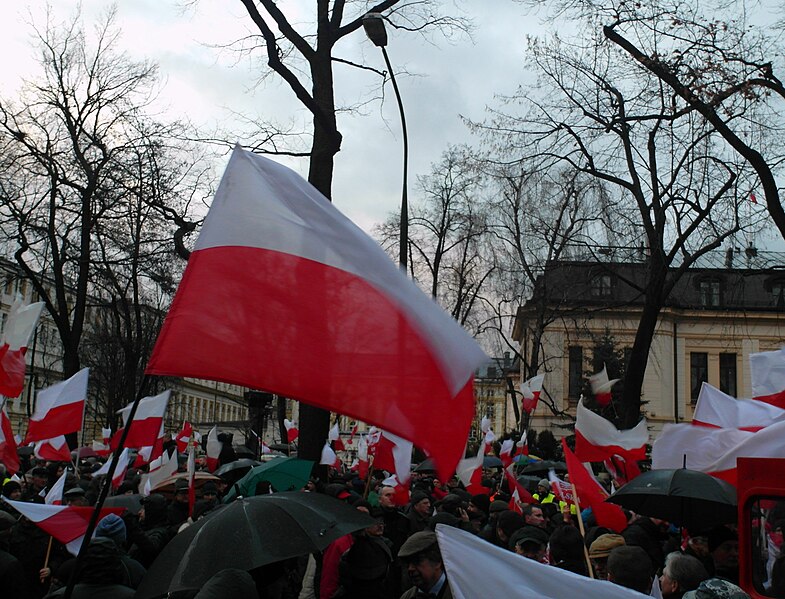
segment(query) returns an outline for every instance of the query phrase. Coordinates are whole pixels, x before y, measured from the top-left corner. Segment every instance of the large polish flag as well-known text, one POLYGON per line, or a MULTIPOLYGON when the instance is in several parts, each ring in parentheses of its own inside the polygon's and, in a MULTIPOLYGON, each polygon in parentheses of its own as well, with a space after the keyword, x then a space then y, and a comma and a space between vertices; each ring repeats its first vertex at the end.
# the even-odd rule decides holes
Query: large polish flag
POLYGON ((5 466, 8 473, 12 475, 19 471, 20 465, 16 440, 14 436, 10 420, 6 412, 4 403, 2 403, 0 409, 0 460, 5 466))
POLYGON ((20 395, 24 387, 24 380, 26 367, 25 356, 27 349, 45 303, 41 302, 25 305, 18 297, 13 303, 0 340, 0 395, 8 397, 16 397, 20 395))
POLYGON ((84 368, 68 379, 38 392, 35 411, 29 422, 25 443, 41 440, 49 439, 81 430, 87 392, 89 369, 84 368))
POLYGON ((123 416, 123 427, 116 432, 112 440, 112 449, 116 448, 126 426, 130 427, 125 443, 125 447, 139 448, 155 446, 163 431, 163 421, 172 391, 168 390, 158 395, 146 397, 140 400, 130 426, 128 420, 133 403, 129 404, 117 412, 123 416))
POLYGON ((663 469, 680 468, 686 463, 687 468, 709 473, 737 486, 736 461, 739 457, 762 458, 782 458, 785 454, 785 422, 779 422, 754 432, 745 431, 734 428, 719 429, 715 428, 694 426, 690 424, 665 424, 661 433, 654 443, 652 449, 652 469, 663 469))
POLYGON ((445 312, 404 275, 376 243, 336 209, 334 205, 291 169, 237 147, 232 155, 148 364, 147 374, 218 380, 275 393, 376 425, 414 442, 432 456, 442 477, 448 477, 461 456, 474 411, 472 384, 474 371, 488 359, 475 341, 445 312), (303 375, 302 361, 305 354, 320 367, 303 375), (443 427, 443 415, 450 414, 450 427, 443 427))
POLYGON ((555 599, 567 597, 600 597, 604 599, 644 599, 649 596, 608 581, 596 580, 549 565, 543 564, 487 542, 475 535, 451 526, 436 524, 436 535, 452 596, 456 599, 475 599, 479 597, 536 597, 544 599, 555 599))
MULTIPOLYGON (((65 545, 67 550, 74 555, 78 554, 94 508, 30 503, 3 499, 34 524, 65 545)), ((114 507, 101 509, 99 520, 111 513, 121 515, 127 508, 114 507)))
POLYGON ((608 420, 585 407, 582 398, 578 403, 576 414, 575 435, 575 454, 581 462, 596 462, 608 459, 615 455, 621 456, 628 460, 635 461, 645 459, 645 446, 648 441, 647 421, 643 418, 633 429, 619 430, 608 420))
POLYGON ((701 388, 693 416, 692 424, 717 428, 734 428, 753 432, 775 423, 785 421, 785 409, 764 402, 747 399, 737 399, 704 382, 701 388))
POLYGON ((752 391, 752 399, 764 402, 785 409, 785 347, 779 350, 750 354, 750 360, 752 391))

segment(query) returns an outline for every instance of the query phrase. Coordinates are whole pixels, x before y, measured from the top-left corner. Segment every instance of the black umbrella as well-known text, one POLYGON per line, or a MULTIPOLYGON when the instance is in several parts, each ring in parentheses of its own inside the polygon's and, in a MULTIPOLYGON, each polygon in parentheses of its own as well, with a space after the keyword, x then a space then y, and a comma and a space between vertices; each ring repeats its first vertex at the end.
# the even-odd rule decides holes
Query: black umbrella
POLYGON ((435 472, 436 470, 435 465, 432 459, 426 458, 425 460, 416 466, 413 470, 415 472, 419 472, 426 473, 435 472))
POLYGON ((518 472, 521 474, 546 474, 551 469, 557 472, 568 472, 564 462, 558 462, 547 460, 543 460, 541 461, 534 462, 527 465, 518 472))
POLYGON ((705 530, 719 524, 735 522, 737 518, 737 490, 729 483, 704 473, 683 468, 654 470, 640 474, 605 500, 619 505, 639 514, 665 520, 695 531, 705 530))
POLYGON ((176 591, 198 589, 214 574, 227 568, 251 569, 290 558, 324 550, 329 544, 344 535, 373 525, 375 521, 365 513, 355 509, 337 499, 323 494, 295 491, 244 498, 221 508, 179 533, 163 550, 148 570, 135 595, 135 599, 151 599, 176 591))
POLYGON ((106 507, 124 507, 132 514, 138 514, 142 507, 141 502, 142 496, 139 494, 124 494, 108 497, 106 499, 104 505, 106 507))
POLYGON ((221 478, 230 484, 232 484, 244 476, 253 467, 262 463, 254 459, 242 458, 225 464, 214 471, 213 474, 221 478))
POLYGON ((482 463, 483 468, 493 468, 502 467, 502 463, 501 459, 495 456, 489 455, 483 456, 483 465, 482 463))

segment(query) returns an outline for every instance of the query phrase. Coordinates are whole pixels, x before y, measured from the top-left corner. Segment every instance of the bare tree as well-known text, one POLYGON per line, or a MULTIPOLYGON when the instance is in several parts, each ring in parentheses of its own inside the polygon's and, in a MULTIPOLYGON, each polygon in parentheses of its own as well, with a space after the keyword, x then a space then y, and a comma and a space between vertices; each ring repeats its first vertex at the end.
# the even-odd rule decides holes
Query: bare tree
MULTIPOLYGON (((480 128, 496 137, 497 148, 508 163, 514 159, 527 171, 540 172, 558 166, 601 181, 607 190, 607 202, 594 208, 596 217, 611 209, 613 234, 630 245, 645 244, 646 282, 624 281, 636 290, 644 303, 624 383, 623 407, 625 427, 634 425, 640 415, 641 389, 650 347, 660 311, 678 279, 705 254, 721 246, 724 240, 751 223, 740 219, 740 205, 745 202, 754 176, 749 166, 729 151, 716 128, 691 110, 680 110, 672 93, 653 76, 619 59, 618 53, 590 28, 568 43, 556 37, 546 43, 534 41, 531 46, 532 64, 541 75, 540 84, 533 90, 521 89, 480 128)), ((733 118, 744 118, 743 108, 733 118)))
MULTIPOLYGON (((111 12, 98 27, 94 47, 90 47, 77 19, 62 28, 49 24, 37 31, 42 75, 27 84, 17 101, 0 99, 0 140, 2 168, 0 175, 0 224, 10 239, 8 248, 53 319, 62 345, 62 375, 72 376, 82 365, 82 342, 93 322, 98 322, 97 310, 108 307, 119 308, 113 317, 134 312, 136 321, 128 332, 139 340, 151 334, 142 324, 141 307, 157 294, 171 292, 172 262, 178 243, 185 252, 184 236, 197 225, 188 218, 191 202, 203 171, 196 171, 194 156, 176 145, 180 127, 160 124, 144 113, 156 88, 156 68, 153 64, 133 62, 115 50, 116 33, 111 12)), ((142 352, 129 357, 136 371, 125 392, 132 397, 142 364, 142 352)))

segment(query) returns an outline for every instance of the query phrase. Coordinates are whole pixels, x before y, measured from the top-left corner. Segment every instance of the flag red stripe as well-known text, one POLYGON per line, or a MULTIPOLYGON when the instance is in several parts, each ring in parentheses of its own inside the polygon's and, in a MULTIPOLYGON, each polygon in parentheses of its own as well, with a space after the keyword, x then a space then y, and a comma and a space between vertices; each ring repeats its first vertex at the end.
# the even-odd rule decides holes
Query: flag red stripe
POLYGON ((43 419, 39 420, 30 419, 25 443, 52 438, 62 435, 80 431, 82 423, 82 417, 84 406, 84 399, 76 402, 55 406, 48 411, 43 419))
POLYGON ((379 426, 409 440, 414 440, 440 464, 455 464, 460 459, 464 441, 456 442, 449 430, 461 435, 470 427, 473 409, 471 378, 456 397, 452 392, 433 353, 417 329, 388 297, 364 280, 348 272, 285 253, 249 247, 217 247, 194 252, 148 366, 149 374, 196 377, 228 382, 287 396, 379 426), (388 396, 405 398, 406 411, 392 409, 388 402, 375 401, 380 387, 385 389, 388 396), (433 435, 433 423, 449 413, 452 425, 441 435, 433 435), (302 359, 304 348, 308 349, 309 359, 322 366, 303 376, 302 359), (247 342, 238 339, 236 331, 253 331, 247 342), (309 290, 312 302, 302 302, 302 289, 309 290), (293 304, 305 308, 292 315, 293 304), (290 326, 294 316, 302 326, 290 326), (250 301, 254 298, 264 298, 264 302, 250 301), (238 306, 227 312, 226 305, 238 306), (328 315, 323 308, 331 305, 328 315))
MULTIPOLYGON (((692 421, 692 425, 705 427, 710 428, 718 429, 722 428, 721 426, 714 424, 693 419, 692 421)), ((739 427, 739 430, 751 432, 756 432, 765 427, 761 426, 748 426, 746 427, 739 427)))
POLYGON ((779 408, 785 409, 785 389, 776 393, 771 394, 767 395, 757 396, 753 397, 752 399, 773 405, 779 408))
POLYGON ((623 457, 627 460, 636 461, 645 459, 645 446, 635 449, 629 450, 617 445, 599 446, 593 444, 585 438, 577 428, 575 430, 575 454, 581 462, 596 462, 603 461, 610 458, 614 455, 619 455, 623 457))

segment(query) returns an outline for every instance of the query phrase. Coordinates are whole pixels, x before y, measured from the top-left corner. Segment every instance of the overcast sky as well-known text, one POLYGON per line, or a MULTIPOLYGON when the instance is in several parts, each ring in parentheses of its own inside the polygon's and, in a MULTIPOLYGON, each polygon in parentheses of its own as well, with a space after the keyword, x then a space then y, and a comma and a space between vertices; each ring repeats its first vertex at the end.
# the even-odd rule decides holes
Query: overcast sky
MULTIPOLYGON (((134 58, 156 60, 164 78, 163 100, 174 115, 187 114, 194 123, 209 126, 216 124, 229 128, 238 123, 235 113, 286 122, 289 118, 302 119, 305 114, 289 90, 275 78, 256 86, 261 59, 245 60, 220 47, 253 32, 247 13, 239 1, 197 0, 184 9, 180 0, 119 0, 117 24, 123 32, 122 45, 134 58)), ((462 1, 463 14, 474 21, 473 39, 465 37, 449 42, 437 36, 426 40, 414 33, 390 31, 388 50, 394 68, 411 73, 399 79, 409 129, 411 197, 416 175, 425 173, 447 146, 471 139, 459 115, 479 120, 496 93, 510 93, 524 78, 523 58, 526 32, 535 30, 538 24, 513 0, 486 0, 476 2, 462 1)), ((361 114, 339 114, 339 128, 344 136, 343 147, 336 160, 333 200, 338 207, 367 231, 400 204, 402 146, 397 106, 388 83, 387 100, 364 105, 361 114)), ((21 77, 32 73, 36 57, 31 45, 30 14, 38 24, 44 23, 41 0, 0 2, 0 42, 5 58, 0 80, 3 95, 12 94, 21 77)), ((337 97, 346 104, 354 104, 378 94, 379 78, 370 73, 335 64, 337 97)), ((334 55, 384 69, 382 54, 359 31, 340 42, 334 55)), ((76 10, 78 1, 58 0, 52 6, 53 21, 67 20, 76 10)), ((81 0, 82 12, 88 25, 109 4, 104 0, 81 0)), ((312 7, 312 0, 290 0, 279 4, 288 11, 293 6, 312 7)), ((308 167, 304 161, 286 162, 305 175, 308 167)))

